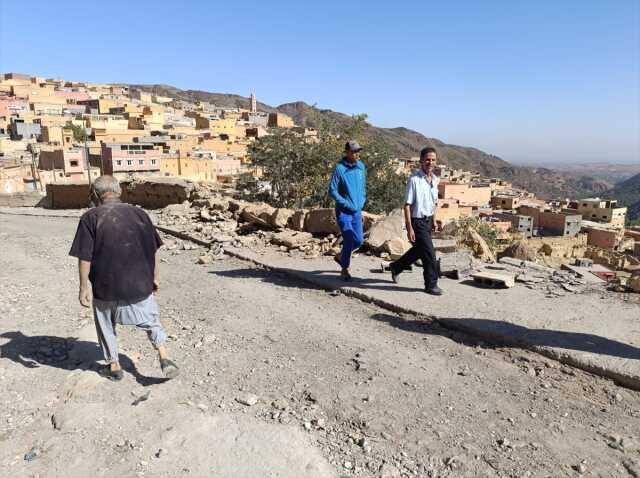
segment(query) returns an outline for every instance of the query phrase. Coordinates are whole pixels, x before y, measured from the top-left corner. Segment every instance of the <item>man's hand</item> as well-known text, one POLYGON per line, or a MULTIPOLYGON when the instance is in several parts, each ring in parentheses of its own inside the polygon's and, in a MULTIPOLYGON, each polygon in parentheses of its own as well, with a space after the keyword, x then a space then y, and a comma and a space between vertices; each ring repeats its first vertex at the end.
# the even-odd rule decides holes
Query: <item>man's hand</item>
POLYGON ((90 305, 91 299, 91 295, 89 290, 88 287, 80 287, 79 292, 79 300, 80 304, 84 307, 89 307, 90 305))
POLYGON ((408 227, 407 230, 407 234, 409 242, 414 243, 415 243, 416 240, 415 233, 412 227, 408 227))
POLYGON ((159 281, 158 279, 154 279, 153 282, 153 293, 157 293, 159 289, 159 281))
POLYGON ((436 220, 433 220, 432 223, 432 232, 439 232, 440 230, 440 228, 436 220))

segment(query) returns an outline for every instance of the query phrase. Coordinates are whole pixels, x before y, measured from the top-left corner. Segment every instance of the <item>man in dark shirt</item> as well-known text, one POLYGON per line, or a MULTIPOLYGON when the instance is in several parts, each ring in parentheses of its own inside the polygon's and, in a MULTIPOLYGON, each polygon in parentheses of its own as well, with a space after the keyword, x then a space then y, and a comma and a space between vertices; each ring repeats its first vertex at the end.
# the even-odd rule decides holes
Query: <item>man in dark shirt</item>
POLYGON ((120 380, 124 376, 119 363, 115 324, 134 325, 146 331, 149 338, 158 351, 162 371, 167 378, 173 378, 178 375, 178 368, 168 357, 165 344, 167 337, 160 323, 158 309, 153 293, 158 290, 158 267, 156 251, 163 244, 148 215, 141 209, 120 201, 120 184, 113 176, 100 176, 91 186, 91 200, 99 206, 89 210, 81 217, 70 253, 79 259, 79 300, 82 306, 89 307, 91 296, 88 285, 90 280, 93 294, 93 309, 98 338, 108 365, 100 371, 101 375, 113 380, 120 380))

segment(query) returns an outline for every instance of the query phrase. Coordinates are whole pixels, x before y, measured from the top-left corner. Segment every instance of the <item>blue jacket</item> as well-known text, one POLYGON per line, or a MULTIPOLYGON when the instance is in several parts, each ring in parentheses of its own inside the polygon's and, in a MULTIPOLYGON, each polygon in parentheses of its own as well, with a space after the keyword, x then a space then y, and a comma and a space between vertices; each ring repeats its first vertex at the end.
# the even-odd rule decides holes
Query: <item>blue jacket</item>
POLYGON ((336 210, 340 212, 353 213, 358 212, 362 210, 366 201, 366 169, 364 163, 360 160, 353 164, 349 162, 345 157, 336 165, 329 187, 329 195, 336 200, 336 210))

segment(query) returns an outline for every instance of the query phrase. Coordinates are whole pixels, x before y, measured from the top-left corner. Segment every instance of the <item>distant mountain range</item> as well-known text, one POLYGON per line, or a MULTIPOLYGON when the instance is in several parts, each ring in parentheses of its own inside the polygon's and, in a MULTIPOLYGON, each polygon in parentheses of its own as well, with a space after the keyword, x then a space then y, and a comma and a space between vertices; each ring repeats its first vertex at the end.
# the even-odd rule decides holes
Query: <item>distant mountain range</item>
MULTIPOLYGON (((434 138, 429 138, 415 131, 403 127, 391 128, 381 128, 368 124, 365 131, 365 136, 372 137, 377 135, 388 143, 394 155, 401 158, 415 157, 424 146, 435 146, 439 152, 440 161, 454 168, 476 171, 487 177, 501 178, 511 182, 515 185, 535 193, 539 197, 545 199, 570 197, 579 198, 603 193, 612 188, 613 183, 598 179, 592 176, 540 167, 534 168, 514 165, 498 157, 484 152, 475 148, 448 144, 434 138)), ((249 99, 240 95, 215 93, 193 90, 183 90, 167 85, 129 85, 130 87, 188 101, 206 101, 222 107, 236 107, 249 108, 249 99)), ((350 116, 327 109, 320 109, 300 101, 274 107, 263 103, 258 103, 258 109, 267 112, 279 112, 291 116, 298 126, 316 127, 315 120, 319 114, 332 121, 339 123, 349 121, 350 116)))
POLYGON ((607 191, 603 195, 603 197, 612 197, 618 200, 622 206, 628 207, 627 215, 632 220, 640 219, 640 174, 636 174, 636 175, 618 184, 613 188, 607 191))

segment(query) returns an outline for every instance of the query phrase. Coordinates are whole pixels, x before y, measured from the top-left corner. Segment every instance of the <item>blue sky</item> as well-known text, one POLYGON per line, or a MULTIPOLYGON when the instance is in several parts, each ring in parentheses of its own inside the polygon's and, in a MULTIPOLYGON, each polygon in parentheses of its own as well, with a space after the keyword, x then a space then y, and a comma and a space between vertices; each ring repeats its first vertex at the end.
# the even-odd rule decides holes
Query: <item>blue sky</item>
POLYGON ((291 1, 258 1, 228 2, 185 0, 181 2, 144 1, 76 2, 31 1, 28 8, 20 1, 0 0, 0 70, 100 82, 163 83, 185 88, 246 95, 255 90, 259 100, 272 105, 298 100, 347 113, 367 113, 372 124, 386 127, 405 126, 449 143, 473 146, 513 162, 562 163, 602 161, 640 163, 640 1, 631 0, 450 1, 340 1, 309 2, 291 1))

